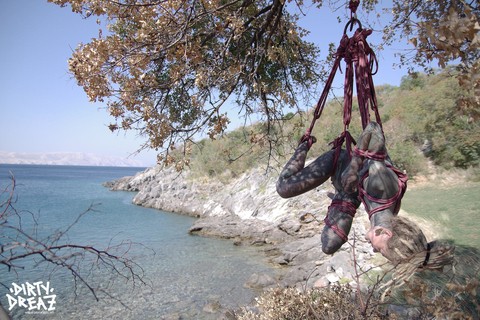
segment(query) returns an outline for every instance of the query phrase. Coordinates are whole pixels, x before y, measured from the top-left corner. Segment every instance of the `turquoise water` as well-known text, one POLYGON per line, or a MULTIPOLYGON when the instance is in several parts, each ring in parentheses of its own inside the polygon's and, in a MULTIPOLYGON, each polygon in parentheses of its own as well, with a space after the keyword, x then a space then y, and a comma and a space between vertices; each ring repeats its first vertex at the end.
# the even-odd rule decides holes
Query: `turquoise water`
MULTIPOLYGON (((75 295, 75 283, 69 271, 61 268, 53 268, 51 264, 43 263, 40 257, 21 260, 19 264, 23 269, 9 270, 4 265, 0 265, 0 282, 6 285, 0 287, 0 302, 8 309, 9 305, 6 295, 13 281, 18 284, 28 282, 48 281, 56 294, 55 310, 44 314, 26 313, 25 307, 14 306, 10 312, 15 318, 30 319, 160 319, 165 318, 204 319, 217 317, 202 311, 206 304, 215 301, 228 308, 235 308, 251 301, 255 293, 242 286, 252 273, 266 272, 273 274, 264 257, 251 248, 235 246, 229 241, 192 236, 187 233, 195 218, 140 207, 132 204, 133 193, 108 191, 101 183, 142 171, 142 168, 13 165, 0 165, 0 186, 4 189, 10 182, 10 171, 14 175, 16 183, 16 200, 14 207, 22 218, 22 229, 35 234, 37 239, 45 239, 60 229, 64 230, 81 215, 81 219, 70 228, 63 243, 71 243, 96 246, 101 249, 124 242, 133 244, 127 254, 142 267, 147 285, 136 285, 134 289, 131 284, 99 268, 91 260, 78 258, 78 262, 82 264, 82 271, 90 283, 105 288, 114 299, 102 299, 99 303, 84 286, 78 285, 75 295), (94 209, 82 215, 90 206, 94 209)), ((1 241, 6 242, 6 236, 15 236, 12 230, 2 230, 1 241)), ((18 223, 14 218, 8 223, 18 223)), ((100 291, 99 296, 105 297, 100 291)), ((6 199, 3 193, 1 199, 6 199)))

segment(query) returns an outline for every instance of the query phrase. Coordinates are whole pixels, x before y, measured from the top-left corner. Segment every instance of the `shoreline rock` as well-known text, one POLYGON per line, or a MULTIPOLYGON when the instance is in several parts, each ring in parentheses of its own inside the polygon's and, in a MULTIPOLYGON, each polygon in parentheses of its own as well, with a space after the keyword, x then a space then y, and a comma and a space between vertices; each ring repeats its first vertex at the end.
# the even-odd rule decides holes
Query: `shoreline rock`
MULTIPOLYGON (((331 184, 327 183, 307 193, 294 198, 283 199, 276 193, 275 184, 277 175, 258 170, 248 172, 226 184, 216 181, 200 181, 192 179, 187 171, 180 173, 171 168, 163 169, 157 165, 131 177, 126 177, 103 184, 111 190, 117 190, 137 192, 133 199, 133 203, 145 207, 197 217, 198 218, 188 232, 195 235, 231 239, 234 245, 244 245, 257 246, 268 257, 271 264, 282 271, 276 281, 275 285, 301 288, 326 285, 337 282, 349 283, 356 279, 354 261, 351 252, 351 247, 347 242, 334 256, 322 253, 320 235, 323 228, 323 220, 331 200, 328 196, 333 190, 331 184)), ((355 234, 355 263, 364 269, 374 266, 370 263, 374 253, 364 237, 369 221, 362 206, 357 212, 350 235, 350 243, 355 234)), ((253 279, 249 285, 256 286, 267 283, 271 286, 271 281, 258 276, 258 283, 253 279)))

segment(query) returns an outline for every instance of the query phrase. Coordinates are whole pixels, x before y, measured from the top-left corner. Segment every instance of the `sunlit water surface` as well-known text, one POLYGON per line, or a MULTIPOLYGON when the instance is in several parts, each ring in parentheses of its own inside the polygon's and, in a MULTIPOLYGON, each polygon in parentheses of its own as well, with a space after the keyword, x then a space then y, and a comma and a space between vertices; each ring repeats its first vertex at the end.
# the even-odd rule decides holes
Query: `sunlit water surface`
MULTIPOLYGON (((134 289, 131 284, 118 279, 108 290, 120 303, 110 299, 103 299, 98 303, 85 287, 80 286, 74 295, 75 284, 71 275, 65 270, 60 269, 53 272, 48 264, 36 264, 32 259, 21 262, 25 268, 17 273, 8 271, 6 267, 0 266, 0 281, 10 287, 12 282, 19 284, 27 282, 48 281, 57 297, 54 311, 44 314, 26 313, 25 308, 14 306, 10 312, 13 317, 25 319, 35 318, 48 319, 155 319, 170 318, 197 319, 213 319, 219 316, 202 311, 206 304, 217 301, 224 307, 233 309, 251 301, 255 293, 243 285, 253 273, 274 272, 263 257, 252 248, 234 246, 232 242, 188 235, 188 230, 195 218, 140 207, 132 204, 133 193, 110 191, 100 183, 139 172, 141 168, 55 166, 0 165, 0 183, 3 189, 10 183, 10 171, 15 176, 17 198, 14 205, 17 210, 28 210, 38 218, 37 236, 41 239, 59 229, 64 229, 93 204, 93 210, 83 216, 68 232, 68 242, 86 245, 95 245, 101 248, 127 240, 140 244, 132 246, 128 253, 144 269, 147 285, 137 284, 134 289)), ((107 285, 112 274, 95 274, 88 279, 96 284, 107 285)), ((6 296, 9 288, 0 287, 0 301, 7 310, 9 306, 6 296)), ((32 219, 23 220, 23 229, 32 230, 32 219)), ((23 211, 24 216, 31 216, 23 211)))

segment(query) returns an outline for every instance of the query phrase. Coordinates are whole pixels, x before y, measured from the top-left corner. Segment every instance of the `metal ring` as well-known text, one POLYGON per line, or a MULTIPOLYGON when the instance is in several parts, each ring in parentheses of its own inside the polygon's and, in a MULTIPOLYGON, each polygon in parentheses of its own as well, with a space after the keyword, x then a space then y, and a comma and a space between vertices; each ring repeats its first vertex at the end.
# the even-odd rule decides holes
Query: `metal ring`
POLYGON ((347 30, 347 29, 350 25, 350 29, 349 31, 351 32, 355 23, 357 23, 359 25, 359 29, 362 30, 362 25, 360 21, 356 18, 352 17, 347 23, 345 26, 343 35, 344 34, 346 34, 347 30))

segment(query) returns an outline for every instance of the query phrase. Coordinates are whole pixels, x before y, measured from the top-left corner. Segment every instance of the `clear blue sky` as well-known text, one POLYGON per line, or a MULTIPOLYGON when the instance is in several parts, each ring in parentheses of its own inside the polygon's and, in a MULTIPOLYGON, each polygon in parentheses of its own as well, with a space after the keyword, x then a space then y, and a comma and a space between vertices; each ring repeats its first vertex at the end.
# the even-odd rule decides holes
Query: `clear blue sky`
MULTIPOLYGON (((68 59, 79 42, 87 42, 98 34, 98 26, 93 18, 85 20, 79 15, 72 13, 69 7, 61 8, 44 0, 0 0, 0 41, 1 45, 0 56, 0 151, 35 153, 58 152, 82 152, 108 156, 126 157, 135 152, 144 141, 140 138, 135 138, 134 134, 116 134, 110 132, 107 127, 111 121, 106 111, 101 109, 103 105, 90 103, 84 92, 68 72, 68 59)), ((329 42, 338 43, 343 31, 344 23, 338 24, 335 17, 344 13, 343 9, 333 14, 326 10, 319 14, 317 10, 310 9, 307 16, 301 23, 313 31, 309 39, 320 44, 322 52, 326 52, 329 42)), ((394 61, 392 51, 385 51, 380 56, 381 71, 374 79, 376 84, 388 84, 398 85, 406 70, 395 70, 391 67, 394 61)), ((155 152, 143 152, 132 159, 140 161, 146 166, 155 163, 155 152)))

